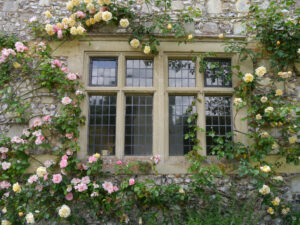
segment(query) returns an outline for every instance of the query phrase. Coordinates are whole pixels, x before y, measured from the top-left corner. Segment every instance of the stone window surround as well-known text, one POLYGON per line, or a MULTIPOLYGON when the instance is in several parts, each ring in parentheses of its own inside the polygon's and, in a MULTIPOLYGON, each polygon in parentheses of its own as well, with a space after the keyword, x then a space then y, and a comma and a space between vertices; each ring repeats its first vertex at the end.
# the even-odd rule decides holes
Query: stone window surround
MULTIPOLYGON (((72 71, 82 71, 83 77, 82 83, 87 94, 117 94, 117 98, 116 141, 116 151, 114 156, 105 156, 105 158, 113 162, 117 160, 149 160, 150 156, 124 156, 125 128, 125 94, 152 94, 154 98, 153 113, 153 154, 161 154, 162 160, 157 168, 159 173, 186 173, 189 164, 184 156, 169 156, 169 151, 168 104, 168 98, 169 94, 190 95, 195 95, 203 102, 195 104, 199 115, 197 123, 201 128, 205 129, 205 110, 204 99, 205 95, 223 95, 231 96, 234 88, 204 88, 204 75, 199 73, 199 61, 196 62, 196 87, 180 88, 174 88, 168 87, 168 59, 191 59, 194 54, 210 51, 205 49, 209 43, 211 47, 211 51, 216 53, 216 58, 231 58, 232 65, 236 65, 237 55, 230 55, 224 52, 221 41, 216 40, 215 42, 210 40, 193 43, 186 45, 179 45, 173 40, 167 41, 161 44, 161 49, 158 55, 149 57, 141 52, 129 47, 127 39, 117 40, 119 46, 118 50, 112 44, 118 38, 114 38, 108 39, 92 41, 90 46, 87 41, 80 41, 78 47, 79 54, 75 54, 68 58, 68 64, 72 71), (96 56, 99 57, 118 57, 118 87, 94 87, 88 86, 89 74, 89 59, 96 56), (154 62, 153 67, 153 87, 125 87, 126 58, 152 58, 154 62), (104 46, 104 50, 100 51, 100 46, 104 46), (80 61, 81 65, 77 65, 80 61)), ((88 154, 88 119, 85 126, 80 127, 80 137, 79 141, 81 150, 78 154, 78 159, 86 159, 88 154)), ((202 149, 199 154, 206 155, 206 140, 205 133, 199 131, 198 136, 202 149)), ((236 121, 236 128, 247 133, 247 127, 246 123, 238 122, 244 115, 238 114, 234 121, 236 121)), ((88 118, 88 96, 82 103, 83 115, 88 118)), ((235 140, 246 142, 245 137, 237 132, 235 140)), ((237 82, 237 78, 233 73, 232 82, 234 87, 237 82)), ((216 162, 216 157, 209 156, 210 159, 216 162)), ((245 64, 245 68, 248 73, 249 65, 245 64)), ((233 105, 233 117, 235 114, 235 108, 233 105)))

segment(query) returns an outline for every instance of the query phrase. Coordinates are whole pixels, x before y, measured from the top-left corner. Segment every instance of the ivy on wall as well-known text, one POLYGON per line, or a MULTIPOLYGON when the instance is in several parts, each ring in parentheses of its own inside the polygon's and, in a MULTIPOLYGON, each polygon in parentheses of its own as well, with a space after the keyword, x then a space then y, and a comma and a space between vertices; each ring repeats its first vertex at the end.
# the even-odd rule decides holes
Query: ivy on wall
MULTIPOLYGON (((283 178, 275 173, 280 164, 267 162, 266 155, 276 154, 286 158, 287 163, 299 164, 300 151, 299 146, 299 107, 284 90, 277 87, 279 83, 285 84, 296 77, 294 65, 299 59, 299 17, 295 18, 296 23, 282 10, 289 9, 294 2, 289 0, 284 0, 276 5, 274 0, 265 11, 255 6, 251 7, 251 23, 256 24, 256 31, 250 26, 247 31, 254 36, 259 46, 263 46, 260 51, 249 48, 246 42, 228 42, 227 50, 239 55, 241 61, 249 58, 253 61, 254 71, 244 74, 238 66, 232 67, 240 81, 235 90, 234 105, 239 109, 247 107, 247 117, 250 129, 246 136, 253 141, 248 145, 216 137, 215 154, 222 158, 236 160, 231 164, 226 164, 225 169, 231 167, 238 172, 240 177, 249 177, 256 188, 256 195, 252 196, 247 204, 239 202, 234 187, 227 193, 220 191, 216 184, 216 177, 224 176, 223 168, 217 165, 204 166, 205 157, 200 156, 197 145, 187 156, 191 164, 189 171, 192 177, 191 183, 184 188, 176 184, 161 186, 150 180, 137 181, 134 175, 137 169, 143 172, 153 170, 160 161, 160 155, 155 155, 147 162, 128 163, 121 161, 116 162, 115 169, 122 179, 121 183, 111 182, 108 174, 102 170, 103 160, 97 153, 88 157, 85 163, 77 160, 76 153, 80 150, 78 144, 79 126, 85 122, 85 118, 81 117, 80 101, 86 96, 80 85, 80 74, 71 72, 63 62, 52 57, 50 47, 44 42, 25 43, 6 35, 1 35, 0 42, 1 53, 0 60, 0 102, 2 106, 0 114, 10 118, 0 122, 6 124, 10 122, 29 123, 29 127, 23 131, 23 135, 10 138, 2 134, 0 141, 1 164, 0 177, 0 206, 2 207, 1 224, 30 224, 49 221, 59 224, 66 220, 69 224, 87 224, 86 216, 82 209, 89 209, 90 219, 97 221, 113 220, 117 223, 145 224, 254 224, 258 216, 252 213, 256 209, 261 208, 274 217, 281 217, 289 224, 299 222, 299 218, 293 221, 288 203, 277 195, 277 191, 283 183, 283 178), (43 90, 49 90, 60 103, 55 115, 32 115, 30 102, 43 90), (42 148, 57 155, 57 161, 48 160, 40 165, 34 174, 25 173, 30 160, 40 161, 31 153, 38 148, 42 148), (30 90, 20 93, 20 85, 27 80, 31 86, 30 90), (270 58, 271 66, 259 65, 259 60, 264 57, 270 58), (281 132, 281 138, 273 137, 272 132, 273 127, 281 132), (261 81, 270 78, 268 88, 264 87, 261 81)), ((32 18, 29 25, 37 36, 50 40, 70 40, 107 25, 120 26, 132 34, 129 43, 133 48, 139 48, 146 54, 156 54, 159 43, 155 32, 165 35, 173 34, 179 41, 193 39, 192 35, 184 31, 184 24, 193 21, 193 17, 200 15, 191 9, 178 15, 178 22, 172 22, 170 15, 172 7, 171 1, 155 1, 156 6, 166 10, 158 17, 151 16, 139 17, 131 10, 135 3, 131 1, 126 5, 109 1, 73 0, 66 4, 71 13, 70 17, 59 19, 52 16, 50 12, 45 13, 50 22, 45 25, 36 18, 32 18), (144 22, 152 22, 150 26, 143 26, 144 22)), ((190 132, 184 137, 198 143, 195 134, 200 128, 192 124, 198 117, 188 108, 190 132)), ((204 69, 206 61, 200 60, 200 68, 204 69)), ((195 56, 201 59, 210 54, 195 56)), ((228 138, 234 134, 227 133, 228 138)), ((294 15, 300 16, 297 10, 294 15)))

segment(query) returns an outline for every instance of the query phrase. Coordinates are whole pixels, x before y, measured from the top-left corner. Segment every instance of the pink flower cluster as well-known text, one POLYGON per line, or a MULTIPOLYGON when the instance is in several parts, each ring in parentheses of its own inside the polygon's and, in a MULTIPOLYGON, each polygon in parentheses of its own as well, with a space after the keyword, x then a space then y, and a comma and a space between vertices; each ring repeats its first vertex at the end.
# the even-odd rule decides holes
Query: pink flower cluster
POLYGON ((22 144, 26 143, 25 142, 22 138, 15 136, 11 139, 11 143, 22 144))
POLYGON ((68 156, 66 155, 64 155, 61 160, 60 163, 60 167, 61 169, 67 167, 68 163, 67 159, 68 161, 68 156))
POLYGON ((59 60, 53 60, 55 61, 51 61, 53 62, 51 63, 53 68, 57 67, 60 68, 61 68, 62 64, 59 60))
POLYGON ((29 177, 27 181, 28 181, 28 183, 32 184, 33 183, 37 181, 38 181, 38 176, 37 175, 33 175, 29 177))
POLYGON ((51 122, 51 116, 49 115, 47 115, 43 117, 43 121, 46 122, 51 122))
POLYGON ((97 161, 99 159, 97 158, 93 155, 89 157, 88 161, 89 163, 93 163, 97 161))
POLYGON ((75 14, 77 18, 84 19, 86 17, 86 13, 85 13, 81 11, 77 11, 75 14))
POLYGON ((3 170, 8 170, 10 168, 11 164, 10 162, 5 162, 1 163, 1 165, 3 170))
POLYGON ((117 186, 113 186, 112 182, 109 182, 105 181, 102 185, 103 189, 109 193, 110 194, 119 190, 117 186))
POLYGON ((90 182, 90 180, 89 176, 84 176, 86 177, 82 177, 82 179, 74 178, 71 180, 72 185, 73 183, 74 185, 75 190, 80 191, 78 192, 82 192, 88 189, 87 183, 88 185, 90 182))
POLYGON ((67 105, 71 103, 72 103, 72 99, 68 97, 63 97, 61 101, 63 105, 67 105))
POLYGON ((73 131, 72 133, 66 133, 65 137, 69 139, 72 139, 74 134, 73 135, 73 131))
POLYGON ((10 55, 11 55, 15 56, 16 54, 16 52, 12 49, 8 49, 4 48, 3 50, 2 48, 0 59, 0 64, 4 62, 9 56, 10 55))
POLYGON ((44 135, 43 137, 42 134, 41 130, 38 130, 32 133, 32 134, 38 138, 35 140, 35 144, 38 145, 42 144, 45 139, 44 135))
POLYGON ((35 127, 42 126, 42 119, 38 117, 37 117, 35 118, 34 118, 32 122, 32 126, 30 127, 35 127))
POLYGON ((71 80, 73 81, 77 79, 77 75, 74 73, 68 73, 66 77, 66 79, 71 80))
POLYGON ((153 156, 152 155, 151 160, 156 164, 158 164, 161 160, 161 156, 158 154, 153 156))
POLYGON ((134 178, 130 178, 132 179, 129 179, 129 185, 131 186, 135 184, 135 182, 134 178))
POLYGON ((28 50, 28 46, 27 48, 22 42, 16 42, 15 45, 17 52, 24 52, 24 50, 28 50))
POLYGON ((84 92, 80 90, 77 90, 75 94, 76 94, 76 96, 84 94, 84 92))
POLYGON ((1 147, 0 149, 0 153, 7 153, 8 152, 8 148, 4 147, 1 147))
POLYGON ((7 189, 12 185, 7 181, 1 181, 0 184, 0 190, 7 189))
POLYGON ((57 184, 61 183, 62 179, 62 175, 60 174, 54 174, 52 180, 53 183, 57 184))

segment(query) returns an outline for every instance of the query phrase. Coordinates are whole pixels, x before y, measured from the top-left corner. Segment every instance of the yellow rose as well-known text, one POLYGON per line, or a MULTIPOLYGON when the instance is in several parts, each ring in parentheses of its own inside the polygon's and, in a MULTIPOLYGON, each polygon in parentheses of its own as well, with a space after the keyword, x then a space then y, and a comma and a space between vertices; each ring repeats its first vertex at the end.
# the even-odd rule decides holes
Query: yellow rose
POLYGON ((234 101, 234 105, 237 105, 243 102, 241 98, 235 98, 234 101))
POLYGON ((246 73, 243 79, 246 83, 251 82, 252 82, 254 77, 253 76, 251 73, 246 73))
POLYGON ((259 192, 263 195, 269 194, 270 192, 270 190, 269 186, 265 185, 263 185, 263 186, 260 190, 259 188, 259 192))
POLYGON ((149 54, 151 51, 151 50, 150 46, 146 45, 144 48, 144 52, 145 54, 149 54))
POLYGON ((54 34, 54 30, 53 25, 49 24, 48 23, 45 27, 45 29, 48 35, 53 35, 54 34))
POLYGON ((20 212, 18 213, 19 217, 21 217, 25 214, 22 212, 20 212))
POLYGON ((171 30, 172 28, 172 24, 168 24, 167 27, 168 30, 171 30))
POLYGON ((106 11, 102 13, 102 20, 106 22, 112 19, 112 13, 108 11, 106 11))
POLYGON ((120 26, 123 28, 127 28, 129 26, 129 22, 128 19, 121 19, 120 22, 120 26))
POLYGON ((130 42, 131 47, 136 48, 138 48, 140 44, 140 41, 137 39, 132 39, 130 42))
POLYGON ((257 114, 256 116, 256 120, 261 120, 262 118, 261 114, 257 114))
POLYGON ((265 67, 261 66, 262 67, 258 67, 255 71, 255 74, 260 77, 261 77, 267 72, 265 67))
POLYGON ((71 209, 66 205, 62 205, 61 208, 60 208, 58 213, 60 217, 66 218, 70 216, 71 212, 71 209))
POLYGON ((87 7, 90 11, 95 9, 95 6, 91 3, 90 2, 87 6, 87 7))
POLYGON ((296 143, 297 139, 297 137, 295 136, 291 136, 293 137, 289 137, 289 143, 292 144, 296 143))
POLYGON ((100 22, 102 19, 102 12, 98 12, 98 13, 94 15, 94 19, 96 22, 100 22))
POLYGON ((219 39, 223 39, 224 36, 223 33, 219 34, 218 37, 219 39))
POLYGON ((93 0, 84 0, 84 3, 87 4, 92 3, 93 0))
POLYGON ((66 17, 62 19, 62 25, 64 26, 68 26, 69 22, 69 18, 66 17))
POLYGON ((79 5, 81 0, 72 0, 72 2, 74 6, 78 6, 79 5))
POLYGON ((22 66, 17 62, 14 62, 13 64, 14 68, 18 69, 19 68, 22 66))
POLYGON ((277 197, 272 201, 272 203, 274 206, 278 206, 280 203, 280 199, 281 198, 277 197))
POLYGON ((262 103, 263 103, 267 102, 268 98, 266 96, 262 96, 264 97, 260 97, 262 98, 260 99, 262 103))
POLYGON ((276 176, 271 179, 278 181, 283 181, 283 177, 281 176, 276 176))
POLYGON ((193 35, 191 34, 188 35, 188 40, 191 40, 193 37, 193 35))
POLYGON ((46 167, 38 167, 36 171, 36 173, 38 176, 39 177, 45 177, 43 176, 47 174, 47 170, 46 167))
POLYGON ((99 153, 95 153, 93 156, 98 159, 99 157, 100 159, 100 154, 99 153))
POLYGON ((56 25, 59 29, 63 29, 64 27, 62 23, 57 23, 56 25))
POLYGON ((104 0, 98 0, 98 4, 101 6, 105 5, 104 4, 104 0))
POLYGON ((268 213, 272 215, 273 213, 274 215, 274 209, 271 207, 269 207, 267 211, 268 213))
POLYGON ((77 35, 78 34, 77 31, 76 27, 71 27, 70 32, 72 35, 77 35))
POLYGON ((108 5, 111 3, 111 0, 104 0, 104 2, 107 6, 108 5))
POLYGON ((13 225, 8 221, 6 220, 2 220, 1 223, 1 225, 13 225))
POLYGON ((265 131, 261 133, 261 135, 264 139, 265 138, 269 136, 269 133, 265 131))
POLYGON ((184 194, 185 192, 183 188, 181 187, 180 187, 178 192, 181 194, 184 194))
POLYGON ((68 20, 68 25, 71 27, 75 26, 76 22, 74 19, 70 18, 68 20))
POLYGON ((81 26, 79 26, 75 29, 77 30, 77 34, 82 35, 84 33, 85 33, 86 30, 81 26))
POLYGON ((272 146, 273 151, 274 150, 279 148, 279 146, 275 141, 273 145, 272 146))
POLYGON ((92 24, 92 25, 96 23, 97 22, 93 19, 95 18, 90 18, 90 24, 92 24))
POLYGON ((44 11, 45 16, 50 19, 51 17, 52 19, 52 13, 51 15, 50 11, 46 11, 45 13, 44 11))
POLYGON ((265 165, 265 166, 260 167, 260 170, 263 172, 267 173, 271 171, 271 168, 269 166, 265 165))
POLYGON ((13 186, 13 191, 17 193, 20 193, 21 191, 21 185, 20 187, 19 183, 15 183, 13 186))
POLYGON ((74 6, 73 2, 71 1, 70 1, 66 3, 66 6, 67 10, 72 11, 72 10, 74 6))
POLYGON ((273 107, 269 106, 271 107, 268 107, 265 109, 265 113, 272 113, 274 111, 273 107))
POLYGON ((281 89, 277 89, 276 92, 275 96, 282 96, 283 95, 283 91, 281 89))

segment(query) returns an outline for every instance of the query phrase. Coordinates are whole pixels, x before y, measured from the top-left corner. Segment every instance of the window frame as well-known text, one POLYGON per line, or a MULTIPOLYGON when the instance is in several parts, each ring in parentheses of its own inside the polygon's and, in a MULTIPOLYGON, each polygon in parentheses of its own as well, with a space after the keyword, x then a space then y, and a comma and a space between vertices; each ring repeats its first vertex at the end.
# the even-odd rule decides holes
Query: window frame
MULTIPOLYGON (((157 167, 159 173, 163 174, 168 173, 186 173, 189 164, 184 156, 169 156, 169 149, 168 110, 169 106, 168 101, 169 95, 196 95, 202 103, 196 102, 196 106, 199 116, 197 122, 200 128, 205 129, 205 117, 200 115, 205 115, 204 94, 211 95, 227 95, 231 96, 238 80, 234 71, 232 78, 232 88, 218 88, 204 87, 204 74, 199 72, 199 60, 196 61, 196 87, 168 87, 168 58, 177 59, 191 59, 196 55, 205 52, 212 48, 216 55, 214 58, 231 58, 232 65, 237 65, 238 55, 224 53, 222 44, 217 41, 202 41, 184 46, 178 46, 176 42, 169 40, 162 41, 161 44, 159 54, 152 57, 147 56, 138 50, 130 48, 127 41, 120 38, 116 38, 106 39, 98 38, 93 41, 91 46, 84 42, 80 42, 80 51, 78 55, 71 57, 68 61, 71 65, 71 69, 80 70, 79 62, 83 63, 82 71, 83 75, 83 86, 87 94, 99 94, 99 88, 101 89, 101 94, 117 94, 117 114, 125 112, 125 94, 149 94, 153 95, 153 155, 160 154, 162 159, 161 163, 157 167), (118 68, 117 87, 97 87, 88 86, 89 62, 89 57, 118 57, 118 68), (136 58, 141 59, 153 58, 153 87, 126 87, 126 59, 132 59, 136 58), (117 48, 113 47, 114 43, 119 45, 117 48), (121 84, 125 85, 120 89, 121 84), (111 43, 110 47, 107 43, 111 43), (102 49, 101 53, 98 49, 102 49)), ((116 150, 114 156, 105 156, 106 161, 113 162, 116 160, 149 160, 150 156, 125 156, 124 152, 125 140, 125 125, 124 120, 118 116, 116 129, 116 150)), ((87 153, 86 149, 87 143, 87 133, 88 125, 81 127, 81 135, 79 141, 81 150, 78 154, 78 159, 87 159, 87 153)), ((206 155, 206 145, 205 141, 206 137, 205 133, 199 131, 197 135, 200 141, 199 145, 204 149, 198 152, 202 155, 206 155)), ((82 103, 83 115, 87 117, 88 96, 82 103)), ((245 124, 241 125, 239 122, 237 128, 241 128, 240 130, 247 132, 245 124)), ((242 65, 242 70, 249 70, 248 61, 242 65)), ((246 114, 240 114, 235 118, 236 122, 246 114)), ((245 143, 245 137, 234 139, 245 143)), ((208 160, 214 160, 216 156, 208 156, 208 160)), ((233 115, 235 115, 235 107, 232 105, 233 115)))

